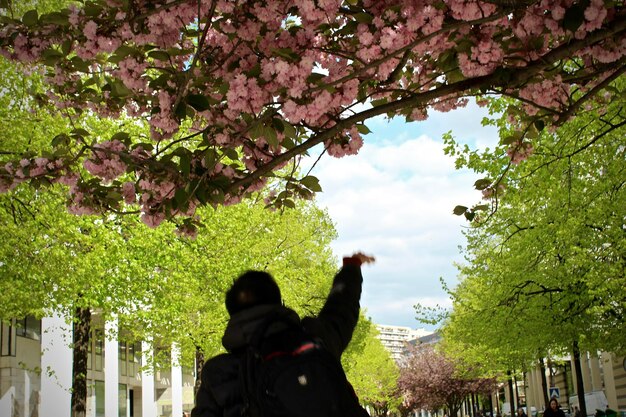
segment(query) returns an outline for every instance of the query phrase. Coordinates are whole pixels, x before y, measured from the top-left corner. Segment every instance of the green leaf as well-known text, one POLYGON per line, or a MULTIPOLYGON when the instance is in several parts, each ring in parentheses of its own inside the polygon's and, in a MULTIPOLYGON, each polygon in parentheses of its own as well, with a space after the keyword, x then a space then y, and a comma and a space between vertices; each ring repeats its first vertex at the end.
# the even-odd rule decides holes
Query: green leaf
POLYGON ((314 192, 321 192, 322 190, 321 186, 319 184, 319 180, 317 177, 313 176, 306 176, 300 180, 300 183, 306 187, 310 190, 314 192))
POLYGON ((186 99, 187 103, 196 110, 201 112, 210 109, 211 105, 209 101, 206 96, 199 94, 189 94, 186 99))
POLYGON ((294 208, 296 207, 294 201, 290 199, 286 199, 282 201, 282 205, 290 208, 294 208))
POLYGON ((184 207, 188 205, 188 195, 184 188, 177 188, 175 192, 174 199, 174 200, 177 204, 179 208, 184 207))
POLYGON ((119 192, 110 190, 112 191, 110 191, 107 192, 106 197, 107 199, 112 201, 114 202, 118 202, 122 200, 122 196, 119 192))
POLYGON ((83 8, 83 10, 86 16, 95 17, 99 16, 102 12, 103 8, 99 6, 93 2, 88 2, 83 8))
POLYGON ((90 67, 90 63, 76 56, 70 59, 70 61, 75 70, 87 73, 90 72, 89 65, 90 67))
POLYGON ((127 45, 122 45, 116 49, 115 54, 123 58, 127 57, 128 56, 139 52, 137 48, 127 45))
POLYGON ((268 144, 272 146, 274 148, 278 148, 279 144, 276 131, 270 127, 264 126, 263 129, 263 135, 268 144))
POLYGON ((504 145, 508 145, 512 144, 521 140, 521 133, 519 132, 514 132, 514 133, 505 137, 501 139, 500 143, 504 145))
POLYGON ((206 167, 210 169, 214 166, 218 159, 217 152, 213 149, 207 149, 205 152, 204 159, 204 163, 206 167))
POLYGON ((234 161, 236 161, 239 159, 239 155, 238 153, 235 149, 229 148, 221 148, 223 154, 229 158, 234 161))
POLYGON ((543 120, 539 119, 537 119, 536 121, 535 119, 534 125, 539 132, 541 132, 545 127, 545 123, 543 120))
POLYGON ((293 140, 289 137, 284 137, 281 143, 281 145, 286 149, 291 149, 295 147, 295 144, 293 140))
POLYGON ((69 40, 65 40, 61 45, 61 50, 63 54, 63 55, 67 56, 70 53, 72 45, 72 41, 68 39, 69 40))
POLYGON ((582 2, 580 3, 576 3, 566 10, 564 16, 562 24, 563 28, 572 32, 576 32, 578 28, 582 25, 585 19, 584 17, 584 13, 586 6, 582 3, 588 3, 586 2, 582 2))
POLYGON ((358 132, 364 135, 371 133, 371 131, 366 125, 362 124, 358 124, 356 125, 358 132))
POLYGON ((371 103, 373 107, 375 107, 389 103, 387 98, 380 98, 382 99, 372 100, 371 103))
POLYGON ((207 204, 210 200, 210 199, 205 182, 193 181, 189 183, 189 191, 194 193, 194 195, 201 204, 207 204))
POLYGON ((461 205, 457 205, 453 210, 453 214, 457 215, 461 215, 466 213, 468 209, 467 207, 461 205))
POLYGON ((117 97, 121 98, 126 97, 132 94, 131 90, 127 88, 121 80, 110 80, 109 84, 111 88, 111 93, 113 97, 117 97))
POLYGON ((72 136, 76 136, 81 137, 89 136, 90 134, 88 131, 82 128, 79 128, 75 129, 70 132, 72 136))
POLYGON ((474 187, 478 190, 483 190, 487 188, 491 185, 492 181, 491 179, 487 178, 477 180, 474 184, 474 187))
POLYGON ((169 61, 170 59, 170 55, 165 51, 160 50, 156 50, 148 53, 148 56, 154 59, 155 59, 162 61, 169 61))
POLYGON ((273 53, 286 59, 290 61, 298 60, 300 56, 296 53, 290 48, 277 48, 272 50, 273 53))
POLYGON ((29 10, 23 15, 22 20, 22 21, 26 26, 31 27, 37 25, 39 19, 37 10, 29 10))
POLYGON ((118 132, 113 135, 112 136, 110 140, 112 141, 117 140, 121 142, 124 142, 130 139, 130 135, 126 132, 118 132))
POLYGON ((358 13, 353 16, 356 21, 360 23, 371 24, 375 17, 368 13, 358 13))
POLYGON ((42 57, 45 64, 49 66, 55 65, 59 60, 65 57, 66 56, 62 53, 54 49, 50 48, 51 49, 47 49, 42 52, 42 57))
POLYGON ((281 120, 283 127, 283 132, 286 137, 291 138, 295 138, 297 134, 295 127, 288 122, 284 120, 281 120))
POLYGON ((327 77, 327 75, 320 73, 312 72, 307 78, 307 82, 310 83, 316 84, 317 83, 323 79, 327 77))
POLYGON ((272 118, 271 123, 272 126, 277 132, 282 133, 284 132, 284 126, 281 120, 281 119, 276 118, 272 118))
POLYGON ((69 26, 69 14, 64 11, 62 12, 55 12, 44 14, 40 17, 41 24, 45 25, 52 24, 60 26, 69 26))
POLYGON ((69 145, 71 141, 70 137, 67 134, 64 133, 57 135, 52 139, 51 144, 54 147, 65 146, 69 145))
POLYGON ((179 165, 181 173, 185 176, 188 176, 190 172, 191 168, 191 157, 192 156, 187 153, 184 154, 179 156, 180 161, 179 165))

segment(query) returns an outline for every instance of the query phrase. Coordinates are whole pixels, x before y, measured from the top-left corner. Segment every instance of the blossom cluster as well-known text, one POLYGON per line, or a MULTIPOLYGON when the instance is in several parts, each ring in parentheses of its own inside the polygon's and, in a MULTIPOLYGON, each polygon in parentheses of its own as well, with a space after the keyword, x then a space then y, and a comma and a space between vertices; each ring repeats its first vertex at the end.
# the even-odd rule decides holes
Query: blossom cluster
MULTIPOLYGON (((624 5, 592 0, 583 7, 569 0, 543 0, 509 7, 478 0, 339 0, 213 1, 138 0, 130 3, 113 0, 95 0, 87 8, 73 6, 52 16, 30 15, 0 23, 0 54, 10 59, 47 68, 48 99, 62 109, 87 110, 107 119, 126 116, 145 119, 156 150, 152 154, 137 146, 144 138, 93 143, 83 160, 55 162, 35 159, 4 161, 0 173, 0 191, 5 192, 22 183, 44 178, 69 184, 74 213, 98 212, 116 204, 110 197, 119 194, 119 204, 140 204, 143 220, 152 227, 173 216, 192 218, 196 207, 203 204, 233 204, 266 186, 268 176, 322 141, 328 154, 335 157, 357 154, 364 140, 356 126, 375 115, 402 115, 413 121, 425 120, 430 110, 447 111, 467 105, 467 97, 487 92, 504 93, 520 98, 526 115, 543 118, 548 124, 572 103, 571 96, 599 78, 619 69, 619 62, 626 54, 624 5), (575 58, 577 65, 557 64, 575 58), (89 178, 100 179, 98 187, 89 178)), ((533 144, 523 140, 508 151, 513 164, 530 156, 533 144)), ((187 223, 186 230, 193 230, 193 222, 187 223)))

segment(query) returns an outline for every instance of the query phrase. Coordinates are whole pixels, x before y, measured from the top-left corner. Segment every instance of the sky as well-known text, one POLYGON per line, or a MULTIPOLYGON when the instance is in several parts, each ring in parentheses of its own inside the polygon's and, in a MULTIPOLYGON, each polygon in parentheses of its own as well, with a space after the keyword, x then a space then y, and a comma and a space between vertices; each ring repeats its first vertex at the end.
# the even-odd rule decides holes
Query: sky
POLYGON ((481 194, 472 187, 479 175, 468 170, 454 170, 454 159, 444 154, 442 134, 450 130, 456 140, 475 148, 493 147, 498 140, 496 128, 481 126, 482 117, 487 116, 486 110, 471 103, 465 108, 446 113, 433 112, 426 121, 407 123, 400 117, 390 121, 382 116, 369 120, 366 124, 372 132, 364 137, 364 144, 357 156, 348 156, 338 159, 324 155, 310 174, 319 178, 323 191, 316 196, 318 206, 326 208, 338 231, 338 239, 331 245, 337 258, 359 251, 375 256, 377 262, 363 267, 364 282, 363 287, 362 306, 374 323, 435 330, 433 326, 420 323, 415 318, 414 305, 451 307, 451 303, 440 282, 440 277, 452 288, 458 281, 454 262, 462 261, 459 246, 464 244, 462 229, 469 227, 464 217, 451 214, 456 205, 470 206, 480 201, 481 194))

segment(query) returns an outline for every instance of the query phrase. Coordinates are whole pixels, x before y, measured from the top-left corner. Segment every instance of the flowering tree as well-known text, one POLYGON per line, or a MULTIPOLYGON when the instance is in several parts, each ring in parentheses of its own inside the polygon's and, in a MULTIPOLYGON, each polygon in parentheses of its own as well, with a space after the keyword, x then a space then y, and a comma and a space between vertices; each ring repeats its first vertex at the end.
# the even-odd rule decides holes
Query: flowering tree
POLYGON ((624 69, 626 18, 623 2, 610 0, 316 0, 238 1, 214 0, 82 0, 77 5, 40 15, 35 9, 18 15, 9 0, 3 0, 0 24, 0 54, 23 63, 26 70, 44 72, 50 87, 33 93, 38 105, 53 104, 72 120, 74 128, 53 137, 48 151, 34 156, 25 145, 4 159, 0 172, 0 191, 8 191, 20 183, 41 184, 60 183, 69 186, 70 210, 79 214, 109 211, 140 212, 145 223, 154 226, 180 215, 187 229, 195 228, 192 218, 198 205, 229 205, 271 185, 282 187, 268 192, 268 204, 278 207, 293 205, 292 197, 308 197, 321 189, 315 177, 297 172, 297 160, 318 143, 335 158, 357 153, 368 130, 364 122, 375 115, 402 116, 411 121, 425 120, 430 110, 445 111, 466 105, 468 97, 495 93, 516 98, 522 115, 518 131, 509 141, 511 159, 516 162, 531 154, 533 133, 576 116, 586 103, 610 99, 613 92, 607 87, 624 69), (80 119, 86 113, 124 121, 111 137, 96 137, 80 119), (130 126, 142 122, 150 126, 150 137, 133 134, 130 126), (269 181, 279 175, 284 181, 269 181))
POLYGON ((436 410, 446 408, 450 416, 456 416, 464 400, 472 394, 485 393, 491 392, 496 387, 496 380, 492 378, 486 379, 473 377, 460 361, 450 359, 430 345, 412 347, 410 355, 400 370, 399 386, 405 394, 405 406, 413 410, 418 409, 436 410))
POLYGON ((389 411, 394 409, 401 403, 401 397, 397 388, 397 381, 399 373, 397 365, 378 337, 378 331, 369 319, 361 317, 356 328, 365 328, 366 333, 361 341, 353 337, 350 346, 342 356, 342 364, 346 370, 346 374, 362 404, 368 406, 373 417, 388 415, 389 411))

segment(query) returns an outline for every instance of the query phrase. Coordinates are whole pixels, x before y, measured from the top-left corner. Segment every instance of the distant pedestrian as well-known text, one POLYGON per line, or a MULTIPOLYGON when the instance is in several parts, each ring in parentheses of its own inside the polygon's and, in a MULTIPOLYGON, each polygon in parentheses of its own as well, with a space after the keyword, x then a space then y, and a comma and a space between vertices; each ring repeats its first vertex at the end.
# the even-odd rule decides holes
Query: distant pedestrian
POLYGON ((527 417, 527 415, 524 410, 523 407, 519 407, 517 411, 517 416, 520 417, 527 417))
POLYGON ((549 406, 544 412, 544 417, 566 417, 564 412, 560 407, 558 401, 554 396, 550 401, 549 406))

